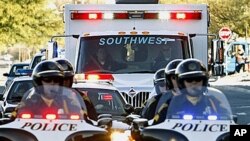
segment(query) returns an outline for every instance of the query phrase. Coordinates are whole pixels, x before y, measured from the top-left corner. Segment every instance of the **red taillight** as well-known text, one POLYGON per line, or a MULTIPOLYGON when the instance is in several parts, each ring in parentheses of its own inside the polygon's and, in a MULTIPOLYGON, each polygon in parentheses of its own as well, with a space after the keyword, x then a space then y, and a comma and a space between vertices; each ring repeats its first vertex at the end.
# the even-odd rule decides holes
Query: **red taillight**
POLYGON ((194 20, 200 20, 201 18, 201 12, 171 12, 170 15, 170 19, 175 19, 180 20, 184 19, 183 20, 187 19, 194 20))
POLYGON ((46 116, 46 120, 47 119, 51 120, 56 119, 56 115, 54 114, 47 114, 46 116))
POLYGON ((70 115, 70 119, 75 120, 79 120, 80 118, 80 116, 76 114, 72 114, 74 115, 70 115))
POLYGON ((22 113, 24 114, 21 114, 21 118, 28 119, 32 118, 31 117, 31 114, 26 113, 22 113))
POLYGON ((71 19, 74 20, 93 20, 102 19, 103 18, 103 14, 101 13, 71 13, 71 19))

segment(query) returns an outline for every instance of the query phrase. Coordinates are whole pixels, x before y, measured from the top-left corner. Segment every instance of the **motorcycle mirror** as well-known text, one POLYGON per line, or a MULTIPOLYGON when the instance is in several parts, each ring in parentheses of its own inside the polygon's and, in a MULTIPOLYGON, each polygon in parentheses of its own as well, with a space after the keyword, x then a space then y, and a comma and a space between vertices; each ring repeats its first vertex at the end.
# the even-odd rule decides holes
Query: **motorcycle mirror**
POLYGON ((125 104, 124 107, 125 111, 129 114, 132 114, 130 113, 134 112, 134 107, 133 106, 129 104, 125 104))
POLYGON ((138 119, 134 119, 133 122, 134 127, 138 128, 138 129, 142 128, 141 129, 148 126, 148 119, 142 118, 136 118, 138 119))
POLYGON ((233 120, 236 124, 238 121, 238 116, 237 115, 233 115, 233 120))
POLYGON ((216 39, 212 41, 211 54, 211 63, 212 75, 215 76, 222 76, 224 73, 224 68, 223 64, 224 60, 224 50, 223 41, 221 40, 216 39))
POLYGON ((112 118, 112 115, 110 114, 100 114, 98 117, 98 119, 107 118, 112 118))
POLYGON ((109 131, 111 129, 112 125, 112 118, 107 117, 103 117, 99 119, 98 119, 97 123, 99 127, 107 129, 109 131))

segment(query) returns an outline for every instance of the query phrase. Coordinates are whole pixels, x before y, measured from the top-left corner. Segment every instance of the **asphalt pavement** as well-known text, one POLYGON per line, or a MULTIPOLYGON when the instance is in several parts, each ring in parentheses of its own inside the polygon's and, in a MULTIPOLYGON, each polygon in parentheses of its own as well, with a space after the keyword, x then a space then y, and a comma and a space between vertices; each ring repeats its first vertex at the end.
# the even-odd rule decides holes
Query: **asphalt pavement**
POLYGON ((216 86, 220 86, 224 85, 233 86, 231 85, 236 86, 237 84, 237 86, 239 85, 250 86, 250 72, 241 72, 243 73, 238 73, 230 75, 219 77, 218 78, 216 81, 212 81, 215 79, 211 79, 213 80, 209 82, 211 84, 209 85, 216 86))
POLYGON ((224 93, 228 100, 232 109, 233 114, 237 116, 238 124, 249 124, 250 122, 250 77, 250 73, 248 72, 244 72, 242 73, 238 73, 226 76, 220 77, 215 81, 211 82, 209 82, 211 86, 216 88, 220 90, 224 93))

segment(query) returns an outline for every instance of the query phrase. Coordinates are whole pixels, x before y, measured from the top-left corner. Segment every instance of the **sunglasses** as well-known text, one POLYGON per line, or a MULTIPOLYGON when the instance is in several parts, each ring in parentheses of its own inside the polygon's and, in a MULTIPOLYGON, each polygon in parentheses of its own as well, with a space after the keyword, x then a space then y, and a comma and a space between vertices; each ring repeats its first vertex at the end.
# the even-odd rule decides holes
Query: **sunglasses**
POLYGON ((162 87, 166 87, 164 86, 166 85, 164 81, 160 82, 158 82, 158 86, 162 87))
POLYGON ((200 82, 204 79, 199 77, 195 77, 193 78, 189 78, 183 79, 187 82, 190 83, 194 81, 196 82, 200 82))
POLYGON ((59 83, 63 80, 59 78, 55 78, 51 77, 53 78, 44 78, 41 80, 47 83, 51 83, 53 81, 55 83, 59 83))

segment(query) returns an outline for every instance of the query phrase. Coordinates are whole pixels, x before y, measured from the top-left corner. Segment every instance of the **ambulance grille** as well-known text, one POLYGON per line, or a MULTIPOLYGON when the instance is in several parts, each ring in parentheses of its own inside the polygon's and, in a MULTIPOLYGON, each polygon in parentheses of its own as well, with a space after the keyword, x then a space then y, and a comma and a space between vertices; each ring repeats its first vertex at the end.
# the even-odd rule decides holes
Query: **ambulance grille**
POLYGON ((125 99, 128 103, 129 104, 133 105, 132 106, 136 108, 138 107, 142 107, 143 103, 149 98, 149 93, 151 92, 141 92, 137 93, 134 95, 130 95, 124 92, 122 92, 122 94, 125 99))

